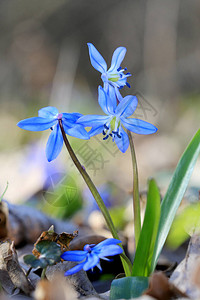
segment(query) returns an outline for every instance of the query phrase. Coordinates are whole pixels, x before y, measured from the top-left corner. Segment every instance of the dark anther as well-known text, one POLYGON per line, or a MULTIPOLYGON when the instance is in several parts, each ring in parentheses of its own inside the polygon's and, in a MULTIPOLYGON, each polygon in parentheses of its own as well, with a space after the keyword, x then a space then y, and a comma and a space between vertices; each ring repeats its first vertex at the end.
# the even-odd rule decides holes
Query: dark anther
POLYGON ((51 130, 53 130, 53 127, 50 127, 51 130))
POLYGON ((119 138, 123 137, 118 133, 117 132, 117 137, 119 138))
POLYGON ((110 128, 105 124, 104 123, 104 128, 108 130, 110 128))
POLYGON ((108 135, 104 137, 103 140, 109 139, 108 138, 109 136, 108 135))
POLYGON ((130 84, 126 82, 127 87, 131 88, 129 87, 131 87, 130 84))
POLYGON ((119 72, 122 68, 120 67, 116 70, 119 72))
POLYGON ((103 133, 102 131, 103 135, 106 135, 106 133, 103 129, 103 133))

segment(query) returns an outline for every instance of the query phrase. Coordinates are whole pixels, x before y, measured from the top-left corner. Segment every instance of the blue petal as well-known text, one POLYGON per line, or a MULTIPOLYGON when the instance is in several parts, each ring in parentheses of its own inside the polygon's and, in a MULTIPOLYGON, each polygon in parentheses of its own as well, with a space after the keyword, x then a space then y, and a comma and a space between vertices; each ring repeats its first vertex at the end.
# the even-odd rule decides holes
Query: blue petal
POLYGON ((116 98, 115 94, 111 95, 108 95, 104 89, 100 86, 99 85, 98 92, 98 100, 99 104, 104 112, 105 114, 110 115, 108 114, 113 114, 114 112, 116 100, 116 98))
POLYGON ((34 117, 33 118, 29 118, 21 121, 17 124, 17 126, 25 130, 34 131, 42 131, 48 129, 57 123, 57 120, 55 119, 53 120, 48 118, 34 117))
POLYGON ((122 127, 120 133, 121 137, 122 138, 120 138, 116 136, 115 138, 115 142, 117 146, 122 153, 125 153, 129 146, 129 139, 127 134, 123 129, 122 127))
POLYGON ((100 253, 98 254, 99 258, 103 258, 107 256, 112 256, 117 255, 122 253, 123 251, 121 247, 117 245, 110 245, 102 249, 100 253))
POLYGON ((63 259, 66 261, 79 261, 77 262, 83 261, 87 256, 88 251, 87 253, 87 251, 77 250, 73 251, 67 251, 62 254, 61 257, 63 259))
POLYGON ((67 126, 63 120, 63 126, 66 133, 67 134, 74 137, 81 139, 90 139, 90 135, 88 133, 82 125, 77 124, 72 127, 67 126))
POLYGON ((116 87, 115 86, 115 91, 117 99, 120 103, 121 100, 123 100, 123 98, 120 92, 119 93, 119 89, 116 87))
POLYGON ((91 137, 95 135, 97 135, 103 132, 104 126, 102 125, 96 127, 92 127, 92 129, 88 132, 90 136, 91 137))
POLYGON ((93 44, 89 43, 87 43, 89 49, 89 53, 92 66, 97 70, 102 73, 106 72, 107 70, 107 65, 104 59, 94 46, 93 44))
POLYGON ((67 271, 66 271, 64 275, 67 276, 72 275, 78 272, 83 268, 84 264, 85 263, 81 263, 79 264, 67 271))
POLYGON ((121 63, 123 60, 126 53, 126 48, 124 47, 119 47, 114 51, 113 55, 110 70, 109 68, 108 72, 111 72, 118 69, 120 67, 121 63))
POLYGON ((129 95, 122 99, 118 105, 115 111, 116 114, 125 118, 132 115, 136 108, 138 103, 137 97, 135 96, 131 96, 129 95))
POLYGON ((121 240, 116 239, 112 238, 107 238, 109 239, 106 239, 103 241, 97 244, 97 245, 92 249, 97 250, 105 246, 111 245, 115 245, 121 243, 121 240))
POLYGON ((52 118, 57 117, 55 116, 59 113, 58 112, 57 108, 49 106, 44 108, 43 108, 38 111, 38 116, 44 118, 52 118))
POLYGON ((63 117, 62 116, 62 120, 65 119, 68 121, 72 122, 76 122, 81 116, 84 116, 82 114, 78 113, 62 113, 63 117))
POLYGON ((83 268, 85 271, 89 271, 88 270, 93 268, 94 267, 98 264, 100 259, 99 258, 96 254, 91 252, 92 253, 88 254, 88 256, 83 268))
POLYGON ((58 123, 54 128, 48 139, 46 147, 46 155, 47 159, 49 162, 53 160, 58 156, 62 149, 63 143, 63 139, 62 134, 58 123))
POLYGON ((108 120, 111 118, 107 116, 95 115, 87 115, 85 116, 84 116, 78 119, 77 124, 81 124, 86 127, 91 127, 95 126, 93 127, 100 126, 101 124, 103 125, 108 122, 108 120))
POLYGON ((145 135, 155 133, 157 130, 157 128, 153 125, 149 123, 139 119, 131 118, 125 118, 121 117, 121 121, 124 126, 124 127, 133 132, 139 134, 143 134, 145 135))

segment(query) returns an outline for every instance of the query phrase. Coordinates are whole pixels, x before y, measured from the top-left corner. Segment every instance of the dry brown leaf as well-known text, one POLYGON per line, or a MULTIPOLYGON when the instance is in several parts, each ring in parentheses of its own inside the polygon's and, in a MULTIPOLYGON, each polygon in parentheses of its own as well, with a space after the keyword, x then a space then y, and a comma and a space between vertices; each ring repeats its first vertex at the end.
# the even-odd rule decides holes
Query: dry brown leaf
POLYGON ((176 299, 182 297, 188 298, 186 294, 181 291, 175 286, 171 283, 169 281, 167 277, 161 272, 156 272, 158 273, 154 273, 150 278, 150 281, 148 290, 144 293, 144 295, 148 295, 155 298, 156 299, 161 300, 165 300, 176 299))
POLYGON ((69 243, 78 235, 78 231, 75 231, 71 234, 63 232, 64 233, 58 234, 55 231, 54 233, 54 228, 55 227, 51 226, 48 231, 43 231, 39 238, 37 240, 34 245, 34 248, 32 252, 35 257, 39 258, 40 256, 40 254, 36 248, 36 245, 40 242, 45 240, 48 241, 55 242, 61 246, 61 250, 62 252, 70 250, 69 249, 69 243))

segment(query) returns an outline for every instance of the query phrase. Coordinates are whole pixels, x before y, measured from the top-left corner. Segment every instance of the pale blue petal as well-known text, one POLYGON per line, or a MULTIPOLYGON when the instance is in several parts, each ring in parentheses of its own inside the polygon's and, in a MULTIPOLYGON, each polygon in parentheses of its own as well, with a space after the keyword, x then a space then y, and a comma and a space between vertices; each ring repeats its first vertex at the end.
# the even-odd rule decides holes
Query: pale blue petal
POLYGON ((120 92, 119 93, 119 89, 116 87, 114 87, 115 93, 118 101, 121 102, 119 101, 123 100, 123 98, 120 92))
POLYGON ((77 250, 73 251, 68 251, 64 252, 61 256, 62 259, 66 261, 79 261, 77 262, 83 261, 87 256, 88 251, 87 253, 87 251, 77 250))
POLYGON ((91 127, 95 126, 93 127, 100 126, 102 123, 102 125, 106 123, 107 123, 110 118, 111 117, 106 116, 96 115, 87 115, 82 117, 77 120, 77 124, 81 124, 86 127, 91 127))
POLYGON ((54 128, 48 139, 46 147, 46 155, 47 159, 49 162, 53 160, 58 156, 61 151, 63 144, 63 139, 62 134, 58 123, 54 128))
POLYGON ((129 146, 129 139, 127 134, 123 129, 122 127, 120 132, 121 138, 119 138, 116 136, 115 138, 115 142, 117 146, 122 153, 125 153, 129 146))
POLYGON ((98 100, 99 104, 101 107, 104 113, 108 115, 113 114, 115 107, 114 103, 116 103, 116 98, 115 94, 113 95, 108 95, 104 89, 100 86, 99 85, 98 92, 98 100))
POLYGON ((38 111, 38 116, 44 118, 52 118, 57 117, 55 116, 59 113, 58 112, 57 108, 49 106, 44 108, 43 108, 38 111))
POLYGON ((67 276, 72 275, 78 272, 82 269, 83 269, 84 263, 81 263, 79 264, 67 271, 66 271, 64 275, 67 276))
POLYGON ((110 245, 104 248, 102 248, 101 252, 98 254, 99 258, 103 258, 107 256, 112 256, 117 255, 122 253, 123 251, 121 247, 117 245, 110 245))
POLYGON ((102 125, 96 127, 92 127, 92 129, 88 132, 90 136, 91 137, 99 134, 103 132, 104 126, 102 125))
POLYGON ((113 71, 118 69, 120 67, 121 63, 123 60, 126 53, 126 48, 124 47, 118 47, 114 52, 112 58, 111 66, 109 70, 107 71, 109 72, 113 72, 113 71))
POLYGON ((69 127, 67 124, 66 126, 63 120, 63 126, 66 133, 67 134, 74 137, 81 139, 89 139, 90 137, 90 136, 83 126, 78 124, 74 125, 73 127, 69 127))
POLYGON ((97 245, 92 249, 97 250, 105 246, 111 245, 115 245, 121 243, 121 240, 116 239, 112 238, 107 238, 109 239, 106 239, 103 241, 97 244, 97 245))
POLYGON ((82 114, 78 113, 62 113, 63 116, 62 119, 66 119, 66 120, 71 122, 75 122, 82 116, 84 116, 82 114))
POLYGON ((94 253, 92 251, 89 255, 88 253, 88 257, 83 267, 84 270, 87 271, 90 269, 91 269, 96 266, 99 262, 100 261, 99 257, 94 253))
POLYGON ((131 95, 124 97, 120 102, 117 107, 115 111, 115 112, 117 115, 125 118, 132 115, 137 107, 138 101, 136 96, 129 96, 131 95))
POLYGON ((94 46, 93 44, 89 43, 87 43, 89 50, 90 60, 93 67, 100 72, 103 73, 107 71, 107 65, 104 59, 94 46))
POLYGON ((55 119, 53 120, 48 118, 34 117, 33 118, 29 118, 21 121, 17 124, 17 126, 25 130, 34 131, 42 131, 48 129, 57 123, 57 120, 55 119))
POLYGON ((125 118, 121 117, 121 121, 124 126, 124 127, 133 132, 138 134, 142 134, 145 135, 155 133, 157 130, 157 128, 153 125, 145 121, 139 119, 131 118, 125 118))
POLYGON ((117 99, 116 95, 117 96, 116 94, 115 87, 114 87, 110 84, 109 83, 108 92, 107 94, 109 95, 110 101, 112 104, 112 108, 113 108, 111 112, 114 113, 115 110, 117 106, 117 99))

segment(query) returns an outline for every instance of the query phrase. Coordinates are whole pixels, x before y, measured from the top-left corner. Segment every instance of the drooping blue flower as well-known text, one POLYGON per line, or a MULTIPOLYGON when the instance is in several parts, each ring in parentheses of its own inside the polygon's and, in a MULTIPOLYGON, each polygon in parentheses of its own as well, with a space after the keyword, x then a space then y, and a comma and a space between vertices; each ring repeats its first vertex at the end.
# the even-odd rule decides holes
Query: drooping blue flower
POLYGON ((66 134, 75 137, 82 139, 90 139, 89 135, 82 125, 79 125, 75 122, 83 115, 79 113, 59 113, 56 107, 47 106, 47 107, 43 108, 38 111, 38 117, 29 118, 21 121, 17 124, 20 128, 31 131, 42 131, 47 129, 51 129, 52 131, 47 142, 46 149, 46 156, 49 162, 53 160, 58 156, 61 151, 63 144, 63 138, 59 124, 59 120, 62 120, 63 127, 66 134))
POLYGON ((107 70, 107 65, 104 59, 94 46, 93 44, 89 43, 88 42, 89 53, 92 66, 102 74, 101 78, 104 84, 104 88, 107 93, 110 94, 110 93, 113 88, 115 92, 119 101, 121 101, 122 97, 119 91, 119 89, 123 88, 126 84, 129 88, 130 86, 127 82, 127 77, 131 76, 130 72, 125 74, 123 73, 128 69, 122 69, 120 65, 123 60, 126 53, 126 48, 124 47, 119 47, 115 50, 113 54, 111 63, 111 67, 107 70))
POLYGON ((123 252, 122 248, 118 245, 117 244, 121 243, 121 241, 113 238, 110 238, 103 241, 96 245, 94 244, 88 244, 84 246, 84 250, 67 251, 62 254, 60 257, 66 261, 75 261, 80 263, 76 265, 76 266, 69 270, 65 273, 65 276, 71 275, 77 272, 78 272, 82 269, 86 271, 95 267, 96 265, 101 271, 100 260, 100 259, 109 260, 106 256, 113 256, 119 254, 123 252))
POLYGON ((96 115, 89 115, 83 116, 78 119, 77 123, 81 124, 86 127, 91 127, 91 130, 89 131, 90 137, 101 133, 104 135, 103 140, 105 140, 111 136, 113 141, 116 143, 120 151, 124 153, 127 149, 129 145, 129 141, 127 133, 124 131, 123 126, 128 130, 133 132, 137 134, 141 134, 145 135, 154 133, 158 130, 154 125, 142 120, 134 118, 129 118, 134 112, 137 106, 138 101, 136 96, 127 96, 122 99, 118 105, 117 104, 116 97, 114 93, 110 97, 101 86, 99 86, 98 93, 98 101, 100 105, 106 116, 96 115))

